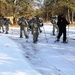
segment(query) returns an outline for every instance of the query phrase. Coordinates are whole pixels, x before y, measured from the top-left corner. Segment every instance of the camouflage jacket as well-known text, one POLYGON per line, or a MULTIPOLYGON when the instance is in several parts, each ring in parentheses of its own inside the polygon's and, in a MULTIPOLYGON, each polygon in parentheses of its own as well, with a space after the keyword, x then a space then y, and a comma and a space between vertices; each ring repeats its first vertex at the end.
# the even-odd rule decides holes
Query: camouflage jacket
POLYGON ((1 27, 4 23, 3 19, 0 19, 0 25, 1 27))
POLYGON ((4 20, 4 25, 10 25, 8 24, 12 25, 11 21, 8 19, 6 20, 4 20))

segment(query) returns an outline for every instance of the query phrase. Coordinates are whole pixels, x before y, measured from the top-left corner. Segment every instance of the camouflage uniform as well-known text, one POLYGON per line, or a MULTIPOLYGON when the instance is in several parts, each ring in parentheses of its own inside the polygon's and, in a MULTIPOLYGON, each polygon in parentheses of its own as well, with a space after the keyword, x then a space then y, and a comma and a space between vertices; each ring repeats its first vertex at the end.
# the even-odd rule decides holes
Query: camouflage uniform
POLYGON ((3 32, 4 32, 4 28, 3 27, 4 22, 2 16, 0 16, 0 34, 1 32, 1 27, 3 32))
POLYGON ((55 30, 56 28, 58 33, 58 31, 57 20, 55 16, 54 15, 51 19, 51 23, 53 24, 53 35, 55 35, 55 30))
POLYGON ((36 17, 39 30, 40 34, 42 31, 40 27, 44 26, 43 25, 43 23, 41 19, 37 16, 34 17, 36 17))
POLYGON ((24 32, 24 36, 27 38, 28 38, 28 34, 27 29, 28 24, 24 17, 20 17, 22 18, 19 18, 18 23, 20 26, 20 38, 23 38, 22 30, 24 32))
POLYGON ((11 21, 9 20, 11 19, 5 18, 4 17, 4 22, 6 33, 7 34, 8 34, 9 28, 9 24, 12 25, 11 21))
POLYGON ((36 17, 33 18, 32 27, 33 38, 33 42, 36 43, 38 41, 39 29, 39 25, 37 20, 36 17))

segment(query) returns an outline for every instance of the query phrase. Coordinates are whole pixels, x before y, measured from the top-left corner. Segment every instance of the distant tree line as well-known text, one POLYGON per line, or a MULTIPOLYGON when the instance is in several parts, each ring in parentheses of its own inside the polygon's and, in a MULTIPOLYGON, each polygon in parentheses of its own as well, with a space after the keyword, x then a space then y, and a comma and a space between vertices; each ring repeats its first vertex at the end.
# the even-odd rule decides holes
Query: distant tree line
POLYGON ((56 15, 58 15, 62 13, 67 13, 67 15, 66 16, 69 21, 71 21, 72 24, 75 18, 75 0, 35 0, 38 2, 34 2, 34 0, 29 1, 31 0, 0 0, 0 14, 4 15, 5 16, 14 16, 15 17, 24 15, 29 16, 31 16, 38 15, 42 17, 46 20, 50 20, 50 17, 56 15))
POLYGON ((72 24, 75 18, 75 0, 44 0, 44 5, 43 3, 44 8, 45 12, 44 10, 44 15, 47 20, 51 17, 50 16, 54 15, 58 15, 62 13, 66 13, 67 15, 68 20, 71 21, 72 24))

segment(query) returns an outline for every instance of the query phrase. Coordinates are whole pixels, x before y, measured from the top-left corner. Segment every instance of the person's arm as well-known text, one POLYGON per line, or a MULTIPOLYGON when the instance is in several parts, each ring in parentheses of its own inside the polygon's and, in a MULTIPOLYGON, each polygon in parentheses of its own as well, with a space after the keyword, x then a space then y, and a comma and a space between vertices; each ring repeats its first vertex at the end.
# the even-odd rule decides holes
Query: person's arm
POLYGON ((66 25, 69 25, 71 23, 66 20, 65 21, 66 21, 66 25))

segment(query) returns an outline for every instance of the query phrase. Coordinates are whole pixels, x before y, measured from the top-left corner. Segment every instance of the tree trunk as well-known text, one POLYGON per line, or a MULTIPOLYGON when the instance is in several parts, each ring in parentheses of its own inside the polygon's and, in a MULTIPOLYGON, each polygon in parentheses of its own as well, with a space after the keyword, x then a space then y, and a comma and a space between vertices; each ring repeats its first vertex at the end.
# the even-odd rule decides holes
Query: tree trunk
POLYGON ((70 23, 70 11, 68 7, 68 20, 70 23))
POLYGON ((47 22, 48 20, 48 15, 49 17, 48 12, 48 7, 47 9, 46 20, 47 22))
POLYGON ((74 12, 72 10, 72 25, 74 22, 73 23, 74 19, 73 21, 74 12))

